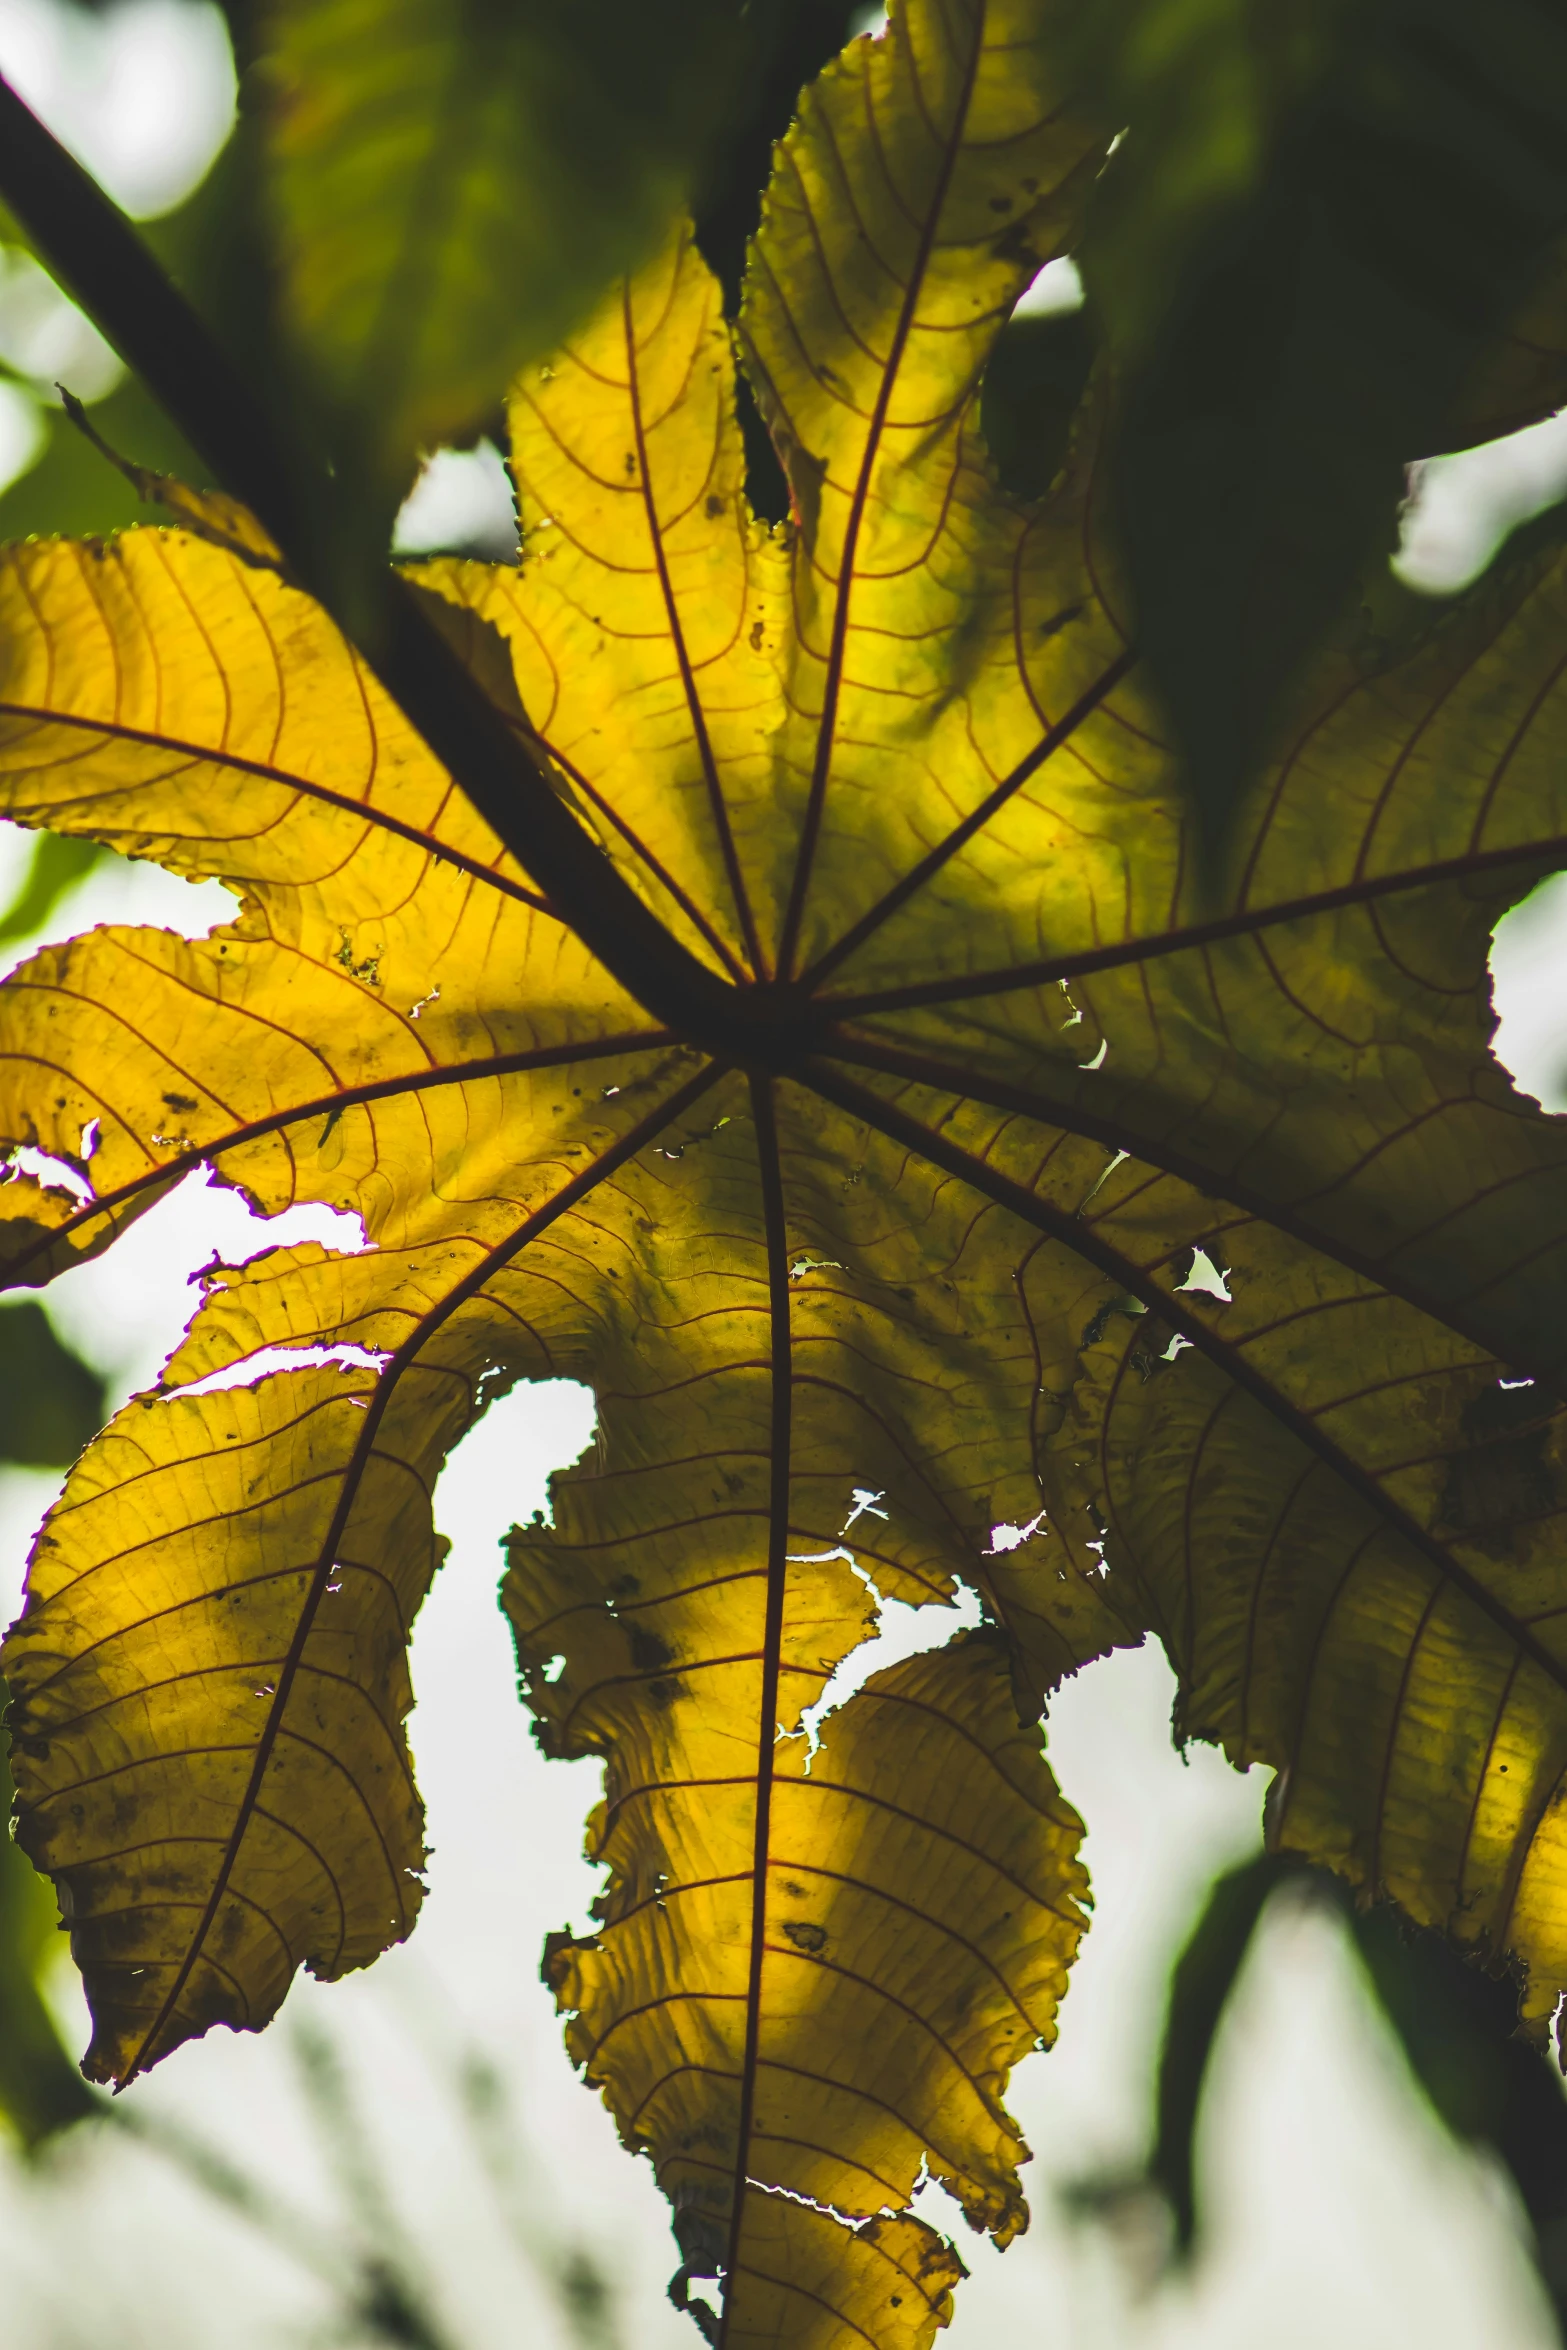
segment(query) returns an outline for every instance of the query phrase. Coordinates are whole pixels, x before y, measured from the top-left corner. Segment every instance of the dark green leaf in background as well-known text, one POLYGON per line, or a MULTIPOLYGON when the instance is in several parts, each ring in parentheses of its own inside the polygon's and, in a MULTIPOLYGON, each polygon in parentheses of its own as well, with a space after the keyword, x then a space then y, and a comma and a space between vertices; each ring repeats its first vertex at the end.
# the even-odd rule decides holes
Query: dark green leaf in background
MULTIPOLYGON (((774 146, 795 116, 801 91, 848 42, 859 9, 848 0, 769 0, 746 11, 748 35, 733 105, 720 127, 698 190, 694 211, 697 245, 722 286, 726 317, 737 317, 746 249, 759 224, 763 192, 772 168, 774 146)), ((746 487, 753 510, 771 523, 783 522, 789 511, 788 485, 743 370, 735 378, 735 396, 746 452, 746 487)))
POLYGON ((1218 2033, 1265 1910, 1283 1888, 1312 1899, 1342 1918, 1379 2008, 1396 2035, 1413 2078, 1433 2111, 1457 2140, 1489 2149, 1509 2170, 1527 2216, 1539 2275, 1567 2340, 1567 2100, 1548 2060, 1519 2033, 1519 1986, 1510 1974, 1489 1972, 1435 1931, 1415 1928, 1389 1903, 1358 1910, 1342 1882, 1285 1854, 1265 1854, 1219 1877, 1173 1971, 1159 2071, 1157 2128, 1147 2175, 1169 2207, 1177 2256, 1188 2257, 1196 2246, 1201 2215, 1196 2185, 1196 2137, 1201 2101, 1218 2033))
POLYGON ((0 1462, 32 1467, 67 1466, 103 1425, 107 1412, 102 1380, 61 1343, 39 1304, 29 1300, 0 1309, 0 1462))
POLYGON ((749 30, 739 0, 687 0, 652 8, 643 0, 277 0, 263 21, 259 80, 269 155, 268 194, 282 302, 307 394, 320 408, 351 531, 384 541, 422 453, 480 430, 515 370, 566 334, 613 276, 639 263, 689 196, 737 86, 749 30))
POLYGON ((1088 14, 1088 70, 1111 119, 1128 130, 1097 191, 1080 257, 1091 303, 1126 380, 1115 454, 1115 506, 1130 570, 1139 639, 1176 731, 1210 850, 1256 764, 1282 692, 1337 612, 1362 566, 1393 550, 1406 463, 1479 434, 1524 423, 1562 394, 1559 354, 1529 330, 1528 302, 1541 276, 1561 270, 1554 241, 1567 219, 1567 11, 1559 0, 1369 0, 1114 0, 1088 14))
MULTIPOLYGON (((39 1879, 8 1833, 0 1841, 0 2113, 29 2150, 95 2111, 104 2102, 91 2091, 65 2051, 39 1987, 49 1961, 58 1948, 58 1912, 52 1888, 39 1879)), ((0 1757, 0 1800, 9 1819, 13 1794, 9 1768, 0 1757)))
POLYGON ((24 882, 9 908, 0 914, 0 945, 29 937, 42 927, 64 894, 106 860, 104 851, 96 844, 63 835, 39 833, 24 882))
POLYGON ((1092 324, 1084 309, 1047 314, 1015 316, 1002 331, 987 366, 981 389, 980 419, 982 435, 1005 489, 1026 500, 1044 496, 1059 472, 1096 349, 1092 324))

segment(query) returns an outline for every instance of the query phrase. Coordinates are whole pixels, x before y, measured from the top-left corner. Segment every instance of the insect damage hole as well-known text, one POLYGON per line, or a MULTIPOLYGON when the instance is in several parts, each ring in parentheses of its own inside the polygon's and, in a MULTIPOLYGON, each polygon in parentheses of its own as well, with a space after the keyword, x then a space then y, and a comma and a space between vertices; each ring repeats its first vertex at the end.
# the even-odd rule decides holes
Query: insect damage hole
POLYGON ((1200 1245, 1191 1250, 1191 1265, 1185 1276, 1174 1286, 1180 1292, 1208 1294, 1225 1305, 1234 1301, 1228 1284, 1231 1275, 1228 1268, 1221 1267, 1214 1256, 1200 1245))
MULTIPOLYGON (((953 1601, 912 1604, 885 1595, 842 1539, 827 1552, 789 1555, 790 1564, 815 1564, 841 1558, 864 1585, 872 1604, 872 1629, 839 1662, 816 1701, 802 1713, 798 1730, 778 1733, 780 1737, 804 1737, 808 1743, 803 1772, 807 1776, 821 1743, 822 1725, 876 1673, 911 1656, 944 1647, 958 1631, 976 1629, 982 1620, 979 1593, 961 1585, 953 1601)), ((841 1535, 847 1535, 860 1516, 868 1515, 887 1520, 890 1514, 879 1506, 884 1497, 877 1489, 855 1487, 841 1535)))
POLYGON ((344 1341, 325 1345, 285 1347, 271 1344, 186 1384, 161 1390, 163 1397, 195 1397, 228 1388, 253 1385, 276 1373, 312 1368, 333 1364, 346 1369, 368 1368, 380 1372, 389 1359, 389 1353, 373 1351, 344 1341))
POLYGON ((6 1153, 0 1173, 0 1180, 14 1179, 18 1175, 32 1176, 45 1189, 65 1190, 84 1203, 94 1198, 94 1191, 81 1166, 69 1159, 51 1154, 36 1146, 23 1144, 12 1146, 6 1153))
POLYGON ((990 1530, 991 1539, 986 1554, 990 1556, 1002 1555, 1019 1548, 1037 1533, 1045 1529, 1046 1510, 1042 1507, 1026 1525, 1004 1522, 993 1525, 990 1530))

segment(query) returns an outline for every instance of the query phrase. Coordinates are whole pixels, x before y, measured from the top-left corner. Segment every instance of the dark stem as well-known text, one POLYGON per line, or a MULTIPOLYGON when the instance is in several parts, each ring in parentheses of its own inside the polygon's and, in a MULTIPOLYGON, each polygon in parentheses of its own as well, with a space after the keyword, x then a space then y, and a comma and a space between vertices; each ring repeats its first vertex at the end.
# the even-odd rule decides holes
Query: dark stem
POLYGON ((265 410, 182 294, 171 283, 126 217, 6 83, 0 78, 0 193, 50 271, 106 335, 128 367, 143 379, 220 482, 246 505, 282 547, 297 541, 293 471, 265 410), (178 386, 177 402, 164 388, 178 386))
MULTIPOLYGON (((0 81, 0 195, 24 225, 42 261, 73 294, 227 489, 253 510, 295 571, 342 626, 338 600, 322 590, 312 552, 322 539, 319 520, 304 528, 292 484, 300 479, 313 510, 329 512, 336 495, 325 469, 283 442, 230 360, 125 218, 7 85, 0 81)), ((671 936, 569 812, 544 773, 425 613, 414 590, 388 570, 367 627, 343 630, 442 765, 592 953, 656 1019, 724 1050, 757 1054, 743 998, 671 936)))

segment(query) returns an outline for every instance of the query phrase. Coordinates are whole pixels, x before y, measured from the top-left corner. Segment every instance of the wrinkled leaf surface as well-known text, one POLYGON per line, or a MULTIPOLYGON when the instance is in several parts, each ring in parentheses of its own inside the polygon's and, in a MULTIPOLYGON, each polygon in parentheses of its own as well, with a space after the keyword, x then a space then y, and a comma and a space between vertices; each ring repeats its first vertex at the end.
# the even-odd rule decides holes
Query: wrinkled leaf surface
POLYGON ((908 2200, 924 2169, 1003 2242, 1023 2223, 1006 2073, 1054 2028, 1086 1886, 1034 1722, 1063 1673, 1152 1627, 1181 1674, 1181 1728, 1278 1771, 1272 1836, 1527 1971, 1526 2018, 1540 2033, 1567 1978, 1562 1830, 1567 1694, 1560 1541, 1564 1136, 1491 1060, 1486 954, 1495 917, 1567 854, 1559 749, 1563 579, 1544 556, 1495 580, 1401 659, 1359 629, 1330 646, 1287 716, 1219 908, 1196 890, 1188 817, 1100 527, 1104 394, 1090 386, 1062 480, 1034 507, 1000 492, 977 427, 984 360, 1020 289, 1074 234, 1105 143, 1059 85, 1032 5, 918 0, 822 76, 779 160, 750 267, 740 340, 794 503, 776 532, 748 513, 720 290, 677 236, 511 398, 522 565, 428 564, 415 573, 481 677, 647 906, 747 1005, 758 1046, 745 1066, 655 1025, 588 954, 233 510, 186 496, 182 527, 11 550, 0 576, 0 777, 9 814, 230 882, 240 911, 208 939, 108 928, 37 956, 0 991, 0 1133, 43 1154, 0 1189, 0 1254, 24 1285, 85 1258, 194 1167, 212 1166, 267 1215, 309 1199, 362 1219, 363 1252, 294 1246, 214 1269, 173 1359, 80 1461, 41 1536, 9 1646, 23 1845, 60 1885, 95 2012, 89 2072, 124 2081, 211 2023, 264 2024, 301 1964, 335 1977, 409 1930, 425 1856, 405 1741, 407 1632, 440 1556, 429 1495, 444 1454, 496 1393, 533 1376, 592 1383, 598 1442, 510 1546, 505 1600, 542 1741, 606 1765, 589 1847, 609 1871, 594 1927, 546 1952, 576 2058, 670 2193, 683 2261, 672 2290, 727 2342, 929 2344, 961 2264, 908 2200), (883 1597, 935 1603, 978 1589, 984 1624, 832 1701, 883 1597))

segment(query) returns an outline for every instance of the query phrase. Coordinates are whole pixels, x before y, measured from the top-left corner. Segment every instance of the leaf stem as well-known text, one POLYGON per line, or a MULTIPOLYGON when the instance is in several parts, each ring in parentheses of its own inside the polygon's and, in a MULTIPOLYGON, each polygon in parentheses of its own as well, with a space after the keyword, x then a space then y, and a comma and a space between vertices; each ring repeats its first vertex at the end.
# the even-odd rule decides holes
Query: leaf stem
POLYGON ((765 1057, 769 1028, 749 1014, 746 999, 672 936, 579 824, 544 773, 426 614, 416 591, 388 567, 363 624, 347 626, 341 598, 322 584, 316 553, 338 500, 331 478, 316 457, 280 434, 206 325, 169 280, 128 220, 4 81, 0 79, 0 196, 22 222, 46 266, 77 299, 227 489, 252 509, 297 575, 362 654, 384 688, 503 843, 600 961, 655 1018, 722 1051, 765 1057), (295 481, 307 492, 312 519, 307 530, 295 481))
POLYGON ((0 77, 0 194, 53 275, 101 329, 129 368, 142 378, 216 477, 253 512, 282 547, 296 540, 293 470, 251 389, 122 212, 0 77))

